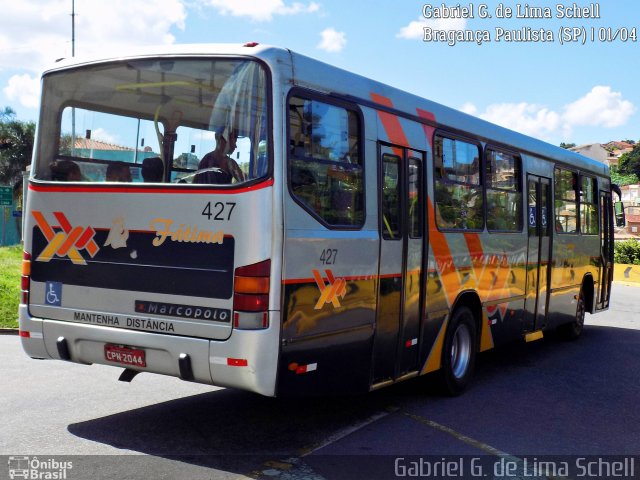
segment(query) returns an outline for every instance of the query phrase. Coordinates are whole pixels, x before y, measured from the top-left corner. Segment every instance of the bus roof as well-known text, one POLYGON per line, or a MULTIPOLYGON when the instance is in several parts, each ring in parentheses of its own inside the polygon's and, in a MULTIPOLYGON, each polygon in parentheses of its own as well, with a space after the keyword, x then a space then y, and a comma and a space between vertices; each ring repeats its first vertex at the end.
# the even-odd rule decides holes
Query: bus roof
POLYGON ((377 108, 389 108, 371 101, 371 93, 381 95, 391 100, 395 113, 424 122, 428 121, 418 116, 417 109, 430 112, 435 118, 437 125, 487 141, 505 145, 531 155, 547 158, 586 171, 608 176, 609 167, 603 163, 568 150, 508 129, 385 84, 281 47, 252 43, 245 44, 187 44, 129 49, 123 52, 114 52, 99 59, 79 57, 61 60, 43 74, 84 65, 134 58, 165 56, 209 56, 214 55, 249 56, 261 59, 273 69, 278 69, 283 78, 290 78, 295 85, 356 100, 360 103, 377 108))

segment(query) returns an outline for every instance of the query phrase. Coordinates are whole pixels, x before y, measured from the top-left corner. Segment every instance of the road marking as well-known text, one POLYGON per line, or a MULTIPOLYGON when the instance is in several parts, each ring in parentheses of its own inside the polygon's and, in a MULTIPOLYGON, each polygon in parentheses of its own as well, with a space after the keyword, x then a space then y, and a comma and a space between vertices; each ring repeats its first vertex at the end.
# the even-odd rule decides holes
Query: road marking
POLYGON ((449 435, 460 441, 491 455, 510 458, 517 458, 509 454, 480 441, 467 436, 451 428, 421 416, 404 411, 402 413, 406 416, 418 422, 449 435))
POLYGON ((309 480, 325 480, 322 476, 316 473, 307 465, 301 460, 305 457, 356 432, 369 425, 399 410, 397 407, 389 407, 383 411, 375 413, 369 417, 362 421, 342 429, 323 440, 309 446, 298 449, 295 453, 295 457, 288 458, 284 460, 271 460, 263 463, 263 469, 254 471, 247 475, 250 478, 258 479, 268 477, 278 477, 282 474, 285 474, 288 480, 302 479, 309 480))
POLYGON ((529 471, 524 472, 524 461, 520 458, 500 450, 485 443, 463 434, 447 426, 421 416, 404 411, 400 412, 410 418, 418 422, 441 432, 447 434, 464 443, 480 450, 487 454, 502 458, 508 462, 513 462, 518 465, 518 470, 512 478, 515 480, 520 480, 525 478, 536 479, 560 479, 566 477, 555 477, 548 475, 543 475, 542 472, 535 476, 529 471))
MULTIPOLYGON (((310 446, 299 449, 293 457, 277 461, 273 460, 268 461, 263 464, 263 469, 254 471, 247 476, 255 479, 280 477, 289 480, 303 479, 308 480, 326 480, 303 461, 305 457, 362 429, 393 413, 399 412, 417 422, 448 435, 489 455, 499 457, 508 462, 515 462, 519 468, 515 473, 514 480, 525 479, 544 479, 555 478, 542 475, 532 476, 530 472, 523 471, 524 463, 522 459, 459 432, 452 428, 416 414, 405 411, 398 407, 391 406, 382 411, 378 412, 360 422, 342 429, 323 440, 310 446)), ((487 479, 493 478, 490 475, 487 479)))
POLYGON ((307 456, 331 444, 336 442, 369 425, 381 419, 398 410, 396 407, 389 407, 384 411, 378 412, 369 417, 361 422, 349 426, 328 437, 322 441, 307 447, 300 449, 297 453, 300 458, 307 456))

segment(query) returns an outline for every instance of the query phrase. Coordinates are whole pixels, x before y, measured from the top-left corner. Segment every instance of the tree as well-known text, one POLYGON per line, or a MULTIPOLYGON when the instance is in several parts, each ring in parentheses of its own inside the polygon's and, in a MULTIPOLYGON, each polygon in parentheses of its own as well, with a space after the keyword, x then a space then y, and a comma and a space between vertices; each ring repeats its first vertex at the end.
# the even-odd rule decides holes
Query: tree
POLYGON ((631 152, 626 153, 620 156, 618 163, 618 173, 626 175, 634 174, 640 177, 640 144, 636 144, 631 152))
POLYGON ((621 174, 616 171, 611 170, 611 181, 619 186, 630 185, 639 183, 638 175, 632 174, 621 174))
POLYGON ((569 149, 574 147, 577 145, 574 143, 569 143, 561 142, 559 146, 562 148, 567 149, 569 149))
POLYGON ((35 126, 35 122, 25 122, 16 119, 16 113, 9 107, 5 107, 3 111, 0 111, 0 184, 7 185, 13 185, 22 178, 22 173, 30 162, 34 144, 35 126))

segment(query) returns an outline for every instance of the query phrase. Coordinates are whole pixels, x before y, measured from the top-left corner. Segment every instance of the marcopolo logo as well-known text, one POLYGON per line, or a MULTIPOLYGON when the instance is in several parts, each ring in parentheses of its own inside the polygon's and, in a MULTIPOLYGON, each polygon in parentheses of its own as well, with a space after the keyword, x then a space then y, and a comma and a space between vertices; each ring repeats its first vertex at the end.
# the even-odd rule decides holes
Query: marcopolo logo
POLYGON ((88 263, 79 251, 84 250, 93 258, 99 250, 99 247, 93 239, 96 232, 92 227, 72 226, 62 211, 53 213, 60 226, 51 226, 41 211, 33 211, 33 215, 39 228, 49 243, 35 260, 43 262, 48 262, 53 259, 54 255, 61 257, 69 257, 74 264, 83 265, 88 263))
POLYGON ((222 322, 230 322, 230 311, 225 309, 165 303, 141 300, 135 300, 135 311, 138 313, 144 313, 152 315, 157 315, 178 317, 194 319, 210 320, 222 322))
POLYGON ((69 461, 62 461, 51 458, 41 459, 37 457, 19 456, 10 456, 8 460, 9 477, 11 480, 18 479, 43 480, 64 480, 68 478, 68 471, 73 468, 73 462, 69 461))

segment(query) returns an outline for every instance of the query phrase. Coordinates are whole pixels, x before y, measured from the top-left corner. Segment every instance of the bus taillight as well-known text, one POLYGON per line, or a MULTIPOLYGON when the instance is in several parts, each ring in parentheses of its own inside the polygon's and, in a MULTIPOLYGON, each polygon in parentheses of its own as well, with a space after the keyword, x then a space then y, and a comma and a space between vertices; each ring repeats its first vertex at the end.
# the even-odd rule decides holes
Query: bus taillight
POLYGON ((29 301, 30 280, 31 270, 31 256, 28 252, 23 252, 23 257, 21 277, 21 303, 26 305, 29 301))
POLYGON ((269 284, 270 282, 270 259, 251 265, 240 267, 235 270, 234 281, 234 327, 241 329, 263 329, 268 327, 269 284))

